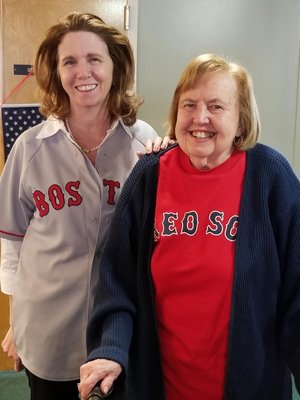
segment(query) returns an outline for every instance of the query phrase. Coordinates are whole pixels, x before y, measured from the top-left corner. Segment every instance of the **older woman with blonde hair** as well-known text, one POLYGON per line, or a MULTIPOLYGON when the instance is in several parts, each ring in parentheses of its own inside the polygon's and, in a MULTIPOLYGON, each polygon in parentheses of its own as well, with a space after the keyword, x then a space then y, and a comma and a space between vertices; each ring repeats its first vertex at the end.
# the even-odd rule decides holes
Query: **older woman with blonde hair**
POLYGON ((81 367, 80 391, 83 399, 99 380, 102 392, 107 393, 113 385, 112 399, 145 400, 214 400, 233 399, 237 400, 292 399, 292 373, 299 391, 300 382, 300 183, 286 159, 274 149, 258 143, 260 123, 250 75, 242 66, 214 54, 204 54, 192 60, 183 72, 175 91, 169 117, 168 134, 179 143, 167 150, 138 162, 125 185, 118 204, 101 264, 99 285, 93 313, 88 328, 88 362, 81 367))

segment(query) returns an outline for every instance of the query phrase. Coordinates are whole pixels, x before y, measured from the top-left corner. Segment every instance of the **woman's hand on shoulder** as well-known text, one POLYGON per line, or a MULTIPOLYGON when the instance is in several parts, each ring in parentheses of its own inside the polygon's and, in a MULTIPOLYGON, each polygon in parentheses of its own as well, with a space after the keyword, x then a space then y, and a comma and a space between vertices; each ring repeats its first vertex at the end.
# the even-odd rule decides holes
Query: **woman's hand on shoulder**
POLYGON ((147 139, 145 147, 145 152, 139 152, 137 153, 139 157, 143 156, 145 154, 150 154, 153 152, 158 152, 158 151, 166 149, 169 145, 171 145, 175 143, 175 141, 170 139, 168 136, 163 137, 158 136, 155 140, 149 139, 147 139))

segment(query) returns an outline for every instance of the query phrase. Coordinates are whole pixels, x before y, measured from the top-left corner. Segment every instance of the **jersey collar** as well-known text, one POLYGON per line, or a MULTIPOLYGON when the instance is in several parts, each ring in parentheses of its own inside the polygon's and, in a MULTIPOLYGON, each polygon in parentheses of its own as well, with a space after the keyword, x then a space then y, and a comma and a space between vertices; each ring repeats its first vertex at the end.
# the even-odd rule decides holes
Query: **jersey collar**
MULTIPOLYGON (((44 139, 52 136, 59 132, 61 130, 69 137, 69 133, 66 128, 63 120, 58 119, 53 116, 49 116, 45 122, 41 130, 36 137, 38 139, 44 139)), ((132 138, 132 135, 129 127, 125 125, 122 119, 118 118, 113 122, 111 127, 107 132, 107 137, 112 135, 117 129, 120 124, 122 127, 128 135, 132 138)))

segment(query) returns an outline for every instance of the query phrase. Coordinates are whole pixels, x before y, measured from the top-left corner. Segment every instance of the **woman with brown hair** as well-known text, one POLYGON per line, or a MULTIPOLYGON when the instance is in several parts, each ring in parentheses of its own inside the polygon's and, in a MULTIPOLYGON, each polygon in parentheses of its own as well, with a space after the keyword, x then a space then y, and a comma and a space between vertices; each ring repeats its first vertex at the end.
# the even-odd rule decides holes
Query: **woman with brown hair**
POLYGON ((125 180, 138 159, 138 154, 165 146, 168 139, 162 141, 147 123, 137 119, 138 108, 142 101, 133 93, 134 75, 134 62, 132 50, 127 37, 95 15, 74 12, 49 29, 37 52, 34 73, 42 93, 41 112, 47 117, 46 121, 24 132, 14 144, 4 168, 0 183, 1 208, 0 213, 0 234, 2 241, 1 291, 13 296, 12 325, 2 343, 3 350, 14 358, 16 370, 25 367, 28 376, 32 400, 78 399, 77 385, 80 365, 86 360, 86 347, 85 342, 86 328, 94 298, 99 260, 113 213, 125 180))

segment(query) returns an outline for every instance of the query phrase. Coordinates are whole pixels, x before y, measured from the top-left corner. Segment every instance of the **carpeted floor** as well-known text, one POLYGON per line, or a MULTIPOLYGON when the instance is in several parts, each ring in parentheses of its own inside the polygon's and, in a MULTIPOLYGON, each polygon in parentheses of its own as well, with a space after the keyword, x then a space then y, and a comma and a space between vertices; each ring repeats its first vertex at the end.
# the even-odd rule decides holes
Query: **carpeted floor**
MULTIPOLYGON (((27 384, 27 378, 24 371, 18 373, 11 371, 0 371, 0 400, 30 400, 30 396, 29 391, 27 384)), ((300 400, 300 396, 299 396, 294 389, 293 396, 293 400, 300 400)))
POLYGON ((27 382, 27 378, 24 371, 20 372, 6 371, 0 371, 0 400, 30 400, 30 396, 28 387, 27 382))

